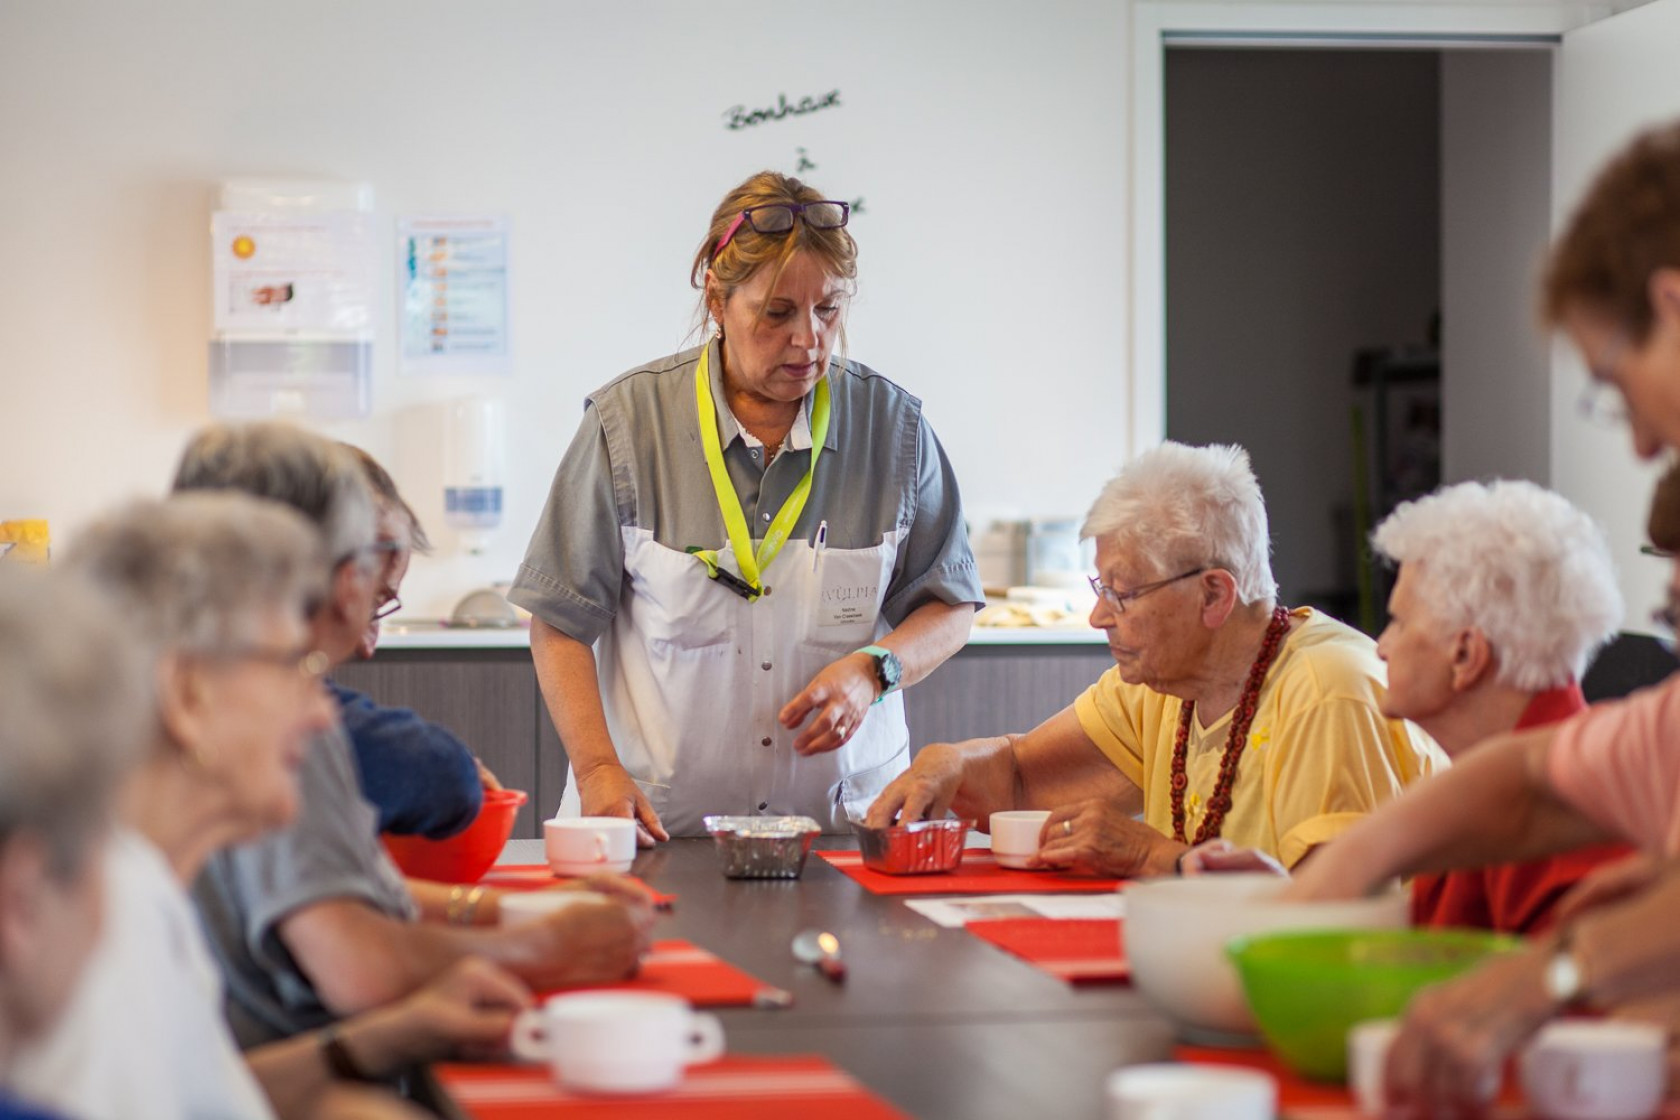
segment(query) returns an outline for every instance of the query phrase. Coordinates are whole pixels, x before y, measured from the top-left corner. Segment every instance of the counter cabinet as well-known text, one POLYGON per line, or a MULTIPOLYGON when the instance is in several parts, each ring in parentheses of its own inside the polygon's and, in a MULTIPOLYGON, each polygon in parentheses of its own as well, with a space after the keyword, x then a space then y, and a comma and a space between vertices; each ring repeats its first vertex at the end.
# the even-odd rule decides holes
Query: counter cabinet
MULTIPOLYGON (((343 665, 333 675, 341 684, 366 693, 381 704, 410 708, 456 732, 509 787, 532 791, 533 797, 516 820, 514 837, 540 838, 540 821, 558 806, 567 773, 564 749, 543 705, 528 648, 381 648, 374 660, 343 665)), ((904 693, 912 747, 1030 729, 1065 706, 1113 663, 1106 646, 1085 640, 1058 643, 1040 640, 1019 644, 996 642, 968 645, 929 678, 904 693)))

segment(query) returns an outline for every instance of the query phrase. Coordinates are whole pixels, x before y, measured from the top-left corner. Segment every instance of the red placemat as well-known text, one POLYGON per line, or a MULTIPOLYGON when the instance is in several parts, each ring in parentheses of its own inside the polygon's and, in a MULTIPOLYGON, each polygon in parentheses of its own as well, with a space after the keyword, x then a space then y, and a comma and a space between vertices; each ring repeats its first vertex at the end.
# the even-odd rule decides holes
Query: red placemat
MULTIPOLYGON (((572 882, 576 879, 558 876, 545 864, 522 865, 502 864, 494 866, 480 878, 477 885, 511 891, 531 891, 549 888, 559 884, 572 882)), ((675 899, 675 895, 667 894, 648 888, 653 894, 656 907, 667 908, 675 899)), ((635 877, 627 875, 623 877, 647 887, 646 883, 635 877)))
POLYGON ((662 992, 681 996, 697 1007, 751 1006, 761 998, 774 1004, 784 996, 781 990, 764 982, 704 949, 684 940, 663 940, 654 943, 635 978, 620 983, 585 985, 542 993, 547 996, 558 991, 588 989, 662 992))
POLYGON ((559 1116, 581 1120, 620 1120, 643 1117, 677 1120, 839 1120, 907 1120, 906 1114, 896 1110, 821 1056, 732 1056, 690 1069, 680 1086, 656 1095, 589 1096, 572 1093, 555 1086, 546 1067, 500 1065, 441 1065, 434 1068, 439 1081, 455 1102, 474 1120, 520 1120, 527 1117, 559 1116))
POLYGON ((1111 983, 1129 981, 1130 969, 1124 951, 1121 919, 1004 918, 969 921, 964 928, 984 940, 1070 983, 1111 983))
POLYGON ((1096 893, 1116 890, 1122 880, 1076 876, 1056 871, 1022 871, 1000 867, 988 849, 965 849, 960 865, 953 872, 912 875, 890 875, 863 867, 861 853, 854 851, 819 851, 815 853, 876 895, 1025 893, 1096 893))

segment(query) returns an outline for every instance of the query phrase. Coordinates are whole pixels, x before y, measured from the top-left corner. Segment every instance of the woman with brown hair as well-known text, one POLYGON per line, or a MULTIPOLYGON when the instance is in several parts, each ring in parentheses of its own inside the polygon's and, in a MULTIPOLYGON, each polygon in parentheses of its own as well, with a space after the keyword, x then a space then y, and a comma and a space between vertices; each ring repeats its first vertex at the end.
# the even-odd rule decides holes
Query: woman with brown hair
POLYGON ((856 279, 856 245, 848 231, 850 208, 783 174, 763 171, 729 192, 716 209, 690 271, 711 335, 702 346, 639 366, 591 395, 509 598, 533 612, 532 645, 537 674, 572 769, 561 812, 636 817, 649 839, 701 832, 706 813, 809 814, 830 830, 843 829, 910 760, 900 689, 925 677, 962 645, 982 595, 951 470, 915 398, 869 368, 843 358, 845 313, 856 279))

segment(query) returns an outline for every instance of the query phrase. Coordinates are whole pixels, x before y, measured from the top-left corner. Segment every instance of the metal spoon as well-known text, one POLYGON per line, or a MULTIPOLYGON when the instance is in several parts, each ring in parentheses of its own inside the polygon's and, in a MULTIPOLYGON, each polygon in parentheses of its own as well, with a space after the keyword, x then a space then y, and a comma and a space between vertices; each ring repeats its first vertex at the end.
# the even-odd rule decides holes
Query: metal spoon
POLYGON ((814 965, 824 977, 835 983, 843 983, 846 973, 846 966, 842 959, 838 938, 830 932, 809 929, 800 932, 793 938, 791 949, 793 957, 802 963, 814 965))

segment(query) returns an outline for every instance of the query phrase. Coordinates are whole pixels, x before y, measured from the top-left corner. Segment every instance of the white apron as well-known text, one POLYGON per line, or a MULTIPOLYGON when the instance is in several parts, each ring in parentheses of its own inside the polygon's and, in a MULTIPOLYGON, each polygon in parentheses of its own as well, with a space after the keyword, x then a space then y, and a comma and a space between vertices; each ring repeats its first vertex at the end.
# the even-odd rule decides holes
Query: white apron
MULTIPOLYGON (((830 832, 849 832, 849 819, 860 819, 883 787, 910 765, 902 693, 895 692, 873 707, 845 745, 835 751, 801 757, 791 747, 800 730, 783 729, 775 716, 825 665, 872 642, 890 629, 879 613, 893 568, 900 531, 889 532, 875 548, 813 552, 808 541, 789 539, 763 576, 770 591, 752 604, 708 578, 701 562, 686 553, 657 544, 646 529, 622 528, 628 587, 613 624, 595 648, 607 725, 621 762, 643 790, 671 835, 702 835, 707 814, 809 815, 830 832)), ((559 813, 574 816, 582 810, 570 774, 559 813)), ((727 541, 718 551, 720 566, 739 574, 727 541)))

